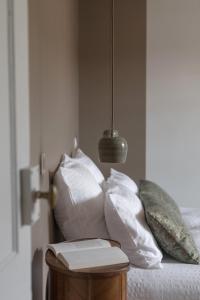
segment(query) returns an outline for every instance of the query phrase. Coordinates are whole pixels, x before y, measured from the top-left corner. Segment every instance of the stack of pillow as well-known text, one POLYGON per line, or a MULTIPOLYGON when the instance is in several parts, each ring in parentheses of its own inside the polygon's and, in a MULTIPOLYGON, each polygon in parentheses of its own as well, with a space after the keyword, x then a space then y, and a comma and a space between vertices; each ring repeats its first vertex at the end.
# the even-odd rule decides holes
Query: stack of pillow
POLYGON ((54 179, 58 189, 58 199, 55 211, 55 217, 60 228, 66 240, 97 237, 106 239, 110 238, 119 242, 123 250, 128 256, 131 263, 136 266, 144 268, 161 268, 162 254, 160 247, 166 252, 175 258, 188 263, 199 263, 199 254, 193 241, 183 222, 178 208, 175 203, 160 187, 153 183, 148 181, 141 181, 139 189, 133 180, 126 175, 111 168, 110 177, 105 181, 104 176, 91 159, 78 149, 73 158, 65 155, 62 163, 54 179))

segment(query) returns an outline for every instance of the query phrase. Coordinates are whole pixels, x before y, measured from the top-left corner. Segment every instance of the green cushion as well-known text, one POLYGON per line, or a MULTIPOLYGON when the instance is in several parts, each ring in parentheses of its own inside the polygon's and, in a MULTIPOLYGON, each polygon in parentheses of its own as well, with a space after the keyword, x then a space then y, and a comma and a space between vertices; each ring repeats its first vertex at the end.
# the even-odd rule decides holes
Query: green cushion
POLYGON ((144 180, 140 180, 139 195, 143 203, 145 211, 146 219, 156 239, 163 250, 170 255, 178 260, 182 262, 194 264, 200 264, 200 256, 195 244, 182 219, 181 214, 178 207, 173 199, 160 187, 156 184, 150 181, 144 180))

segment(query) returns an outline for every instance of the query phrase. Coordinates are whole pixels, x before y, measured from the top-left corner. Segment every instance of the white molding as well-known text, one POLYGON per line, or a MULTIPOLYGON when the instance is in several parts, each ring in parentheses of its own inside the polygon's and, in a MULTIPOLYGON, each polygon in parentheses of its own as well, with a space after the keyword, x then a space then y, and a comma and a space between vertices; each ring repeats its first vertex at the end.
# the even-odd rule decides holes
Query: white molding
POLYGON ((7 0, 7 18, 8 50, 8 61, 9 91, 9 102, 10 124, 10 159, 11 163, 10 168, 11 180, 10 184, 11 188, 11 205, 12 215, 11 213, 12 219, 12 248, 5 258, 2 259, 0 263, 0 270, 2 270, 8 264, 9 264, 16 255, 18 251, 18 207, 19 203, 17 195, 17 175, 18 177, 17 171, 16 148, 16 111, 15 107, 16 103, 15 90, 15 69, 14 46, 14 15, 13 0, 7 0))
POLYGON ((15 72, 14 39, 14 5, 13 0, 8 0, 8 39, 9 59, 8 63, 9 71, 9 87, 10 109, 10 128, 11 156, 11 162, 12 168, 11 172, 12 198, 12 248, 13 252, 18 252, 18 209, 19 203, 17 195, 17 189, 18 175, 17 168, 16 145, 16 106, 15 83, 15 72))

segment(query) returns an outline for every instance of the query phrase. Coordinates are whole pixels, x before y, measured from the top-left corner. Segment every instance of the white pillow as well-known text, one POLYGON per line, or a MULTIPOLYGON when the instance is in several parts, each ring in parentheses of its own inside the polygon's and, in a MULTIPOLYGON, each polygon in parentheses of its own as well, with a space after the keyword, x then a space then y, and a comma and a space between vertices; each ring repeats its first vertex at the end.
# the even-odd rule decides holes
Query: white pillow
POLYGON ((185 208, 181 207, 180 209, 181 211, 182 217, 191 234, 198 249, 200 252, 200 208, 185 208))
POLYGON ((137 194, 138 192, 138 188, 136 184, 130 177, 123 173, 111 168, 111 175, 107 180, 107 181, 103 183, 103 187, 105 191, 106 190, 108 185, 109 189, 112 185, 114 187, 119 183, 124 186, 131 190, 133 193, 137 194))
MULTIPOLYGON (((104 181, 105 179, 102 173, 93 161, 85 154, 84 153, 81 149, 77 149, 73 157, 73 159, 75 159, 80 163, 84 165, 91 173, 99 184, 101 185, 104 181)), ((68 155, 65 155, 64 160, 65 163, 65 157, 68 161, 68 155)))
MULTIPOLYGON (((105 206, 105 215, 108 231, 111 238, 120 242, 122 249, 127 255, 131 263, 142 268, 161 268, 162 254, 146 222, 143 207, 141 202, 137 195, 125 185, 121 183, 121 178, 117 183, 116 176, 111 175, 107 182, 107 186, 105 206)), ((122 172, 120 177, 123 177, 122 172)))
POLYGON ((108 234, 105 221, 104 212, 104 205, 105 197, 101 188, 94 178, 85 166, 77 161, 68 157, 68 160, 65 156, 65 166, 59 168, 58 172, 56 173, 55 180, 58 190, 58 197, 55 209, 55 217, 59 227, 66 239, 74 239, 94 237, 104 238, 108 238, 108 234))

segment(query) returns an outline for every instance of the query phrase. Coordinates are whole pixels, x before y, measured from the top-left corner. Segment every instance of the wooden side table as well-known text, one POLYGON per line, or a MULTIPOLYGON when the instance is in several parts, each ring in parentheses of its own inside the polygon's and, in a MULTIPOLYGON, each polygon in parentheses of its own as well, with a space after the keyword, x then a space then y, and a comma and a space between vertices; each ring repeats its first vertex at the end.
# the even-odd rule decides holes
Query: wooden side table
MULTIPOLYGON (((92 269, 85 269, 77 272, 71 271, 64 266, 55 256, 49 249, 46 253, 46 262, 50 269, 50 300, 127 300, 127 272, 130 264, 124 264, 119 266, 98 268, 92 269)), ((111 242, 112 246, 120 246, 115 242, 111 242)))

